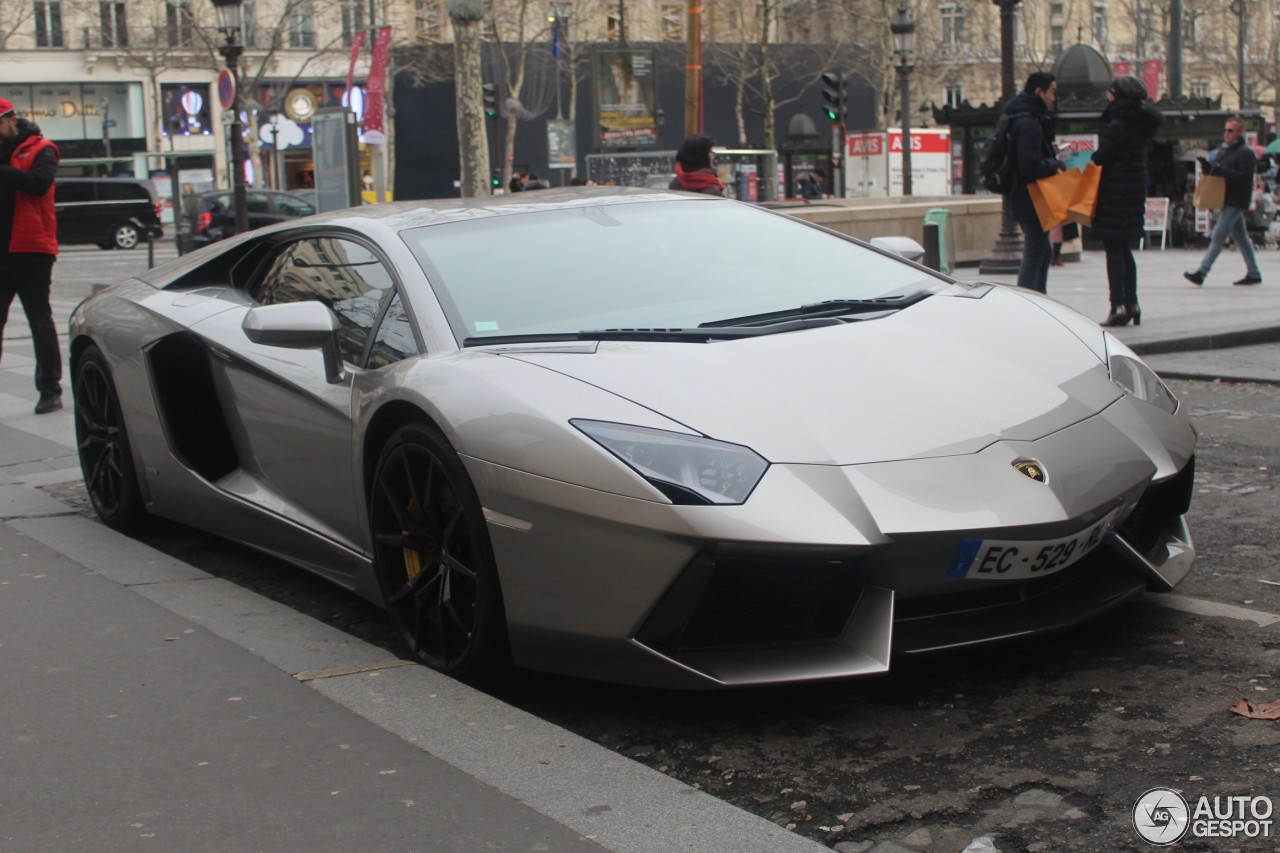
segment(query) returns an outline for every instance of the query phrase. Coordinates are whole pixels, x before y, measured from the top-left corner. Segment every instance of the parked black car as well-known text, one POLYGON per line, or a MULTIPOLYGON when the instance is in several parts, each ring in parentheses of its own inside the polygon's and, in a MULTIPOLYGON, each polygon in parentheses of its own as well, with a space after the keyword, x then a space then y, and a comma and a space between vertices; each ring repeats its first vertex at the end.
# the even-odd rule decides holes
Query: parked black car
POLYGON ((124 178, 56 178, 55 183, 55 202, 58 224, 58 240, 61 245, 94 244, 104 248, 131 249, 149 236, 158 238, 163 236, 156 198, 149 181, 124 178))
MULTIPOLYGON (((220 190, 185 197, 183 209, 182 251, 187 252, 233 235, 235 220, 232 191, 220 190)), ((306 199, 289 192, 264 190, 250 190, 247 194, 249 226, 252 229, 316 213, 316 207, 306 199)))

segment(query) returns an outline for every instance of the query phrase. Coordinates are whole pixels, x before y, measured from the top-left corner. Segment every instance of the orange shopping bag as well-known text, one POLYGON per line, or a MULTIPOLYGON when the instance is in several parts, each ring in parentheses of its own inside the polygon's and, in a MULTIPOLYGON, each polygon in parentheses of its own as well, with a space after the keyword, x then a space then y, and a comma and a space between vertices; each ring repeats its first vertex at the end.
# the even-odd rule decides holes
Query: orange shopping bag
POLYGON ((1082 175, 1081 170, 1069 170, 1035 181, 1028 186, 1029 193, 1034 205, 1041 225, 1045 232, 1068 222, 1068 208, 1077 185, 1082 175))
POLYGON ((1068 206, 1068 220, 1084 226, 1091 226, 1092 220, 1095 213, 1102 169, 1094 163, 1088 163, 1085 167, 1068 206))

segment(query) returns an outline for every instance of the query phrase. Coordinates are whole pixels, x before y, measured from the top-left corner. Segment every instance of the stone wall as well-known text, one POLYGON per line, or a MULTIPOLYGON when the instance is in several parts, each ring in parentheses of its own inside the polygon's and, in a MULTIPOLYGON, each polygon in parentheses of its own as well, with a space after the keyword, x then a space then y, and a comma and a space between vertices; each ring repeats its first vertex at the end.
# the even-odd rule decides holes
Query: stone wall
POLYGON ((787 205, 784 210, 789 214, 863 240, 879 236, 902 235, 922 243, 925 214, 936 207, 949 210, 948 225, 954 240, 955 262, 961 265, 977 264, 991 251, 1001 227, 1001 198, 994 196, 951 196, 932 198, 833 199, 806 205, 787 205))

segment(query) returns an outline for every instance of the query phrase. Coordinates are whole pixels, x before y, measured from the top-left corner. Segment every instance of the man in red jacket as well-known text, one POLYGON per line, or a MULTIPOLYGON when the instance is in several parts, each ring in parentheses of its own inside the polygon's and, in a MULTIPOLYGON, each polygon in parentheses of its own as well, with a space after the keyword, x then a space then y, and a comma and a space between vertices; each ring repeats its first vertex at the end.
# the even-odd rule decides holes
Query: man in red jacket
POLYGON ((36 360, 35 383, 40 396, 34 413, 43 414, 61 409, 61 354, 50 302, 52 268, 58 252, 53 183, 59 158, 58 147, 41 136, 38 126, 17 116, 14 104, 0 96, 0 345, 11 302, 16 294, 21 301, 32 333, 36 360))

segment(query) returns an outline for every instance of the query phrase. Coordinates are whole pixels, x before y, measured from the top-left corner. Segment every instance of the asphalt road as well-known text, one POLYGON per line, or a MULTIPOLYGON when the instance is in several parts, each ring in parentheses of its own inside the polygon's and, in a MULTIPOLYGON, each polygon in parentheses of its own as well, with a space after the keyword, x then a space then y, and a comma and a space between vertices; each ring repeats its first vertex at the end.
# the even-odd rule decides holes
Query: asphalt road
MULTIPOLYGON (((493 691, 499 698, 841 851, 861 851, 872 842, 902 843, 909 850, 961 850, 975 835, 994 834, 1001 850, 1145 850, 1129 823, 1135 799, 1151 787, 1168 786, 1189 797, 1280 796, 1280 723, 1246 719, 1228 710, 1241 697, 1260 702, 1280 699, 1280 622, 1263 627, 1238 616, 1280 614, 1280 492, 1280 386, 1173 380, 1170 384, 1190 410, 1200 433, 1196 493, 1191 515, 1200 561, 1173 596, 1150 596, 1060 637, 900 666, 883 678, 813 686, 692 695, 623 688, 523 672, 493 691)), ((145 538, 148 544, 378 645, 399 651, 382 612, 299 569, 187 528, 163 523, 145 538)), ((94 288, 147 269, 147 249, 127 252, 72 248, 59 262, 55 297, 72 304, 94 288)), ((1277 849, 1275 827, 1269 842, 1203 840, 1196 849, 1277 849)), ((48 489, 90 514, 80 483, 48 489)), ((1222 354, 1184 353, 1177 356, 1185 369, 1222 354)), ((156 261, 175 255, 171 241, 156 245, 156 261)))

